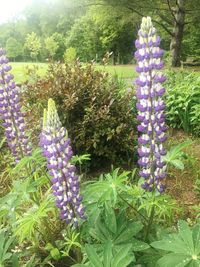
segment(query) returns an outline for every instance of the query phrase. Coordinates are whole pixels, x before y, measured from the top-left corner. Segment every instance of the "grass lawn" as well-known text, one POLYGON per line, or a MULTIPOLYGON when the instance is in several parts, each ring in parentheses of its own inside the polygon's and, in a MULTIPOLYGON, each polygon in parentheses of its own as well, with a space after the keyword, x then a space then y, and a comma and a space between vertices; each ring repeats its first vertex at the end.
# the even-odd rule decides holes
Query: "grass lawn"
MULTIPOLYGON (((38 69, 37 74, 40 76, 44 76, 46 72, 48 67, 48 63, 40 63, 20 62, 12 62, 11 64, 13 68, 12 71, 15 77, 16 82, 18 83, 22 83, 27 80, 29 79, 28 74, 27 72, 28 68, 33 68, 35 65, 38 69)), ((95 66, 97 70, 104 70, 108 72, 113 75, 117 75, 119 78, 123 78, 128 80, 128 81, 135 78, 137 74, 136 75, 135 66, 133 65, 114 65, 116 66, 110 65, 105 66, 101 65, 97 65, 95 66)), ((200 69, 200 68, 194 67, 186 67, 185 70, 194 71, 198 73, 199 75, 200 69)), ((181 68, 177 68, 174 70, 179 71, 180 69, 181 68)))
MULTIPOLYGON (((48 63, 39 63, 19 62, 13 62, 11 63, 13 70, 12 68, 12 73, 14 74, 16 82, 18 83, 22 83, 27 80, 28 80, 28 72, 27 74, 28 68, 33 68, 35 65, 38 69, 37 74, 40 76, 44 76, 46 72, 48 67, 48 63)), ((109 73, 113 75, 117 75, 121 78, 126 78, 126 79, 130 78, 134 78, 136 74, 134 70, 134 66, 132 65, 120 65, 114 66, 110 65, 106 66, 100 65, 96 65, 96 69, 100 70, 104 70, 109 72, 109 73)))
POLYGON ((11 63, 12 69, 12 73, 13 73, 15 77, 15 81, 18 83, 22 83, 27 80, 28 80, 28 70, 29 68, 33 68, 34 66, 38 68, 37 74, 40 76, 46 75, 45 74, 47 70, 48 64, 46 63, 38 63, 20 62, 13 62, 11 63))

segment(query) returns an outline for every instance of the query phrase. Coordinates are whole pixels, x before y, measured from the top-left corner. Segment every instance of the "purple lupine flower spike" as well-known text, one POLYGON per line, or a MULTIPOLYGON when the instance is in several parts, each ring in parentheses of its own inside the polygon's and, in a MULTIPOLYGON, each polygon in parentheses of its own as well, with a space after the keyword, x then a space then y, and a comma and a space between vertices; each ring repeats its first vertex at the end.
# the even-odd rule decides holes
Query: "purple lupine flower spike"
POLYGON ((11 66, 8 63, 8 58, 6 57, 6 53, 4 49, 0 48, 0 117, 3 122, 3 126, 5 129, 5 135, 9 146, 17 162, 25 156, 31 155, 31 146, 25 131, 26 129, 24 118, 24 115, 21 110, 21 106, 19 96, 19 89, 13 80, 14 76, 8 72, 11 70, 11 66))
POLYGON ((54 101, 51 99, 49 99, 48 104, 48 111, 44 110, 43 126, 43 130, 41 134, 40 144, 43 150, 43 154, 47 159, 47 166, 49 173, 52 178, 52 184, 53 194, 55 195, 57 207, 60 209, 60 215, 61 219, 65 220, 67 224, 70 224, 76 227, 78 224, 78 218, 85 219, 84 209, 82 203, 82 198, 80 195, 79 178, 76 174, 76 167, 70 163, 73 154, 69 139, 67 134, 67 130, 62 126, 58 116, 54 101))
POLYGON ((165 133, 167 129, 165 125, 165 113, 164 115, 165 104, 162 97, 165 92, 165 89, 162 85, 166 78, 160 71, 164 65, 161 59, 163 52, 159 47, 160 41, 160 37, 156 35, 156 29, 154 28, 150 17, 143 17, 141 27, 138 33, 138 38, 135 43, 137 50, 135 53, 135 57, 137 61, 137 65, 136 70, 139 74, 139 76, 136 80, 137 91, 136 95, 138 100, 137 104, 138 114, 137 118, 140 123, 138 126, 138 131, 142 133, 138 140, 139 145, 138 152, 140 158, 138 162, 141 167, 140 176, 145 179, 142 186, 145 190, 150 191, 157 189, 160 193, 164 191, 165 187, 163 180, 166 176, 166 165, 162 157, 167 153, 163 146, 163 142, 167 139, 165 133))

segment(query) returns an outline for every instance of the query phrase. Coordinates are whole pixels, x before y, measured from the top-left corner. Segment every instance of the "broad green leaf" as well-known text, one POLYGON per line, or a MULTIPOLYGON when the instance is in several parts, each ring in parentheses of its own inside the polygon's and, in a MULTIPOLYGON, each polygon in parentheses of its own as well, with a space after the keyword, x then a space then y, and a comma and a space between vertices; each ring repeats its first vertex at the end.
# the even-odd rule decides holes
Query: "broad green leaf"
POLYGON ((192 232, 190 228, 186 222, 184 221, 179 221, 178 223, 179 235, 182 239, 183 240, 188 251, 190 255, 194 254, 194 245, 193 241, 192 232))
POLYGON ((194 248, 194 253, 198 255, 200 254, 200 223, 196 225, 195 225, 193 229, 193 239, 195 250, 194 248))
POLYGON ((159 267, 183 267, 187 265, 191 260, 191 257, 186 256, 188 255, 180 254, 179 254, 172 253, 168 254, 164 256, 160 259, 159 258, 158 263, 159 267))
POLYGON ((149 248, 149 245, 146 243, 138 240, 134 238, 131 239, 133 251, 141 251, 145 250, 149 248))
POLYGON ((111 265, 111 261, 113 257, 112 250, 112 246, 111 242, 109 242, 104 246, 103 257, 104 260, 103 265, 105 267, 112 267, 111 265))
POLYGON ((118 244, 127 242, 131 242, 130 238, 136 235, 143 227, 143 225, 139 222, 135 222, 131 223, 127 226, 125 230, 121 232, 121 233, 115 240, 115 244, 118 244))
MULTIPOLYGON (((112 263, 112 267, 123 267, 127 265, 121 266, 119 265, 122 260, 126 257, 127 257, 130 252, 132 246, 130 245, 125 245, 127 246, 122 246, 117 253, 114 258, 112 263)), ((130 259, 128 256, 128 260, 130 260, 130 259)), ((129 261, 129 262, 130 263, 132 261, 129 261)))
POLYGON ((105 208, 105 222, 108 228, 111 232, 116 233, 117 229, 117 225, 116 220, 114 209, 112 208, 106 203, 105 208))
POLYGON ((160 241, 156 241, 152 243, 151 242, 151 246, 157 249, 162 250, 178 253, 188 254, 188 250, 186 249, 185 244, 181 239, 174 235, 170 235, 168 238, 160 241))
POLYGON ((99 261, 99 257, 94 249, 92 245, 86 245, 85 248, 88 258, 90 261, 94 266, 95 267, 103 267, 103 266, 100 260, 99 261))

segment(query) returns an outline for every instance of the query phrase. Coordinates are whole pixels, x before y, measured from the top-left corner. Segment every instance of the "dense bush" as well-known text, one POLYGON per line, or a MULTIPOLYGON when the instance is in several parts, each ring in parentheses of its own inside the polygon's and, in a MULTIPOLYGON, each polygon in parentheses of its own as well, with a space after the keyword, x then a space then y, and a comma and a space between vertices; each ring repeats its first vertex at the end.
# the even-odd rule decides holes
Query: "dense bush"
POLYGON ((98 159, 105 160, 109 163, 119 160, 133 158, 134 144, 134 135, 135 123, 132 108, 133 106, 131 93, 121 93, 122 85, 117 79, 111 79, 107 73, 103 71, 97 71, 92 64, 84 65, 77 61, 73 66, 69 64, 64 65, 60 64, 50 65, 46 78, 31 85, 27 85, 24 95, 24 99, 25 105, 29 111, 31 127, 38 126, 34 121, 39 119, 42 115, 43 108, 50 97, 54 99, 57 105, 59 114, 63 124, 68 130, 69 134, 72 139, 74 148, 77 153, 88 153, 92 155, 93 163, 98 161, 98 159))
POLYGON ((174 128, 180 128, 184 129, 184 131, 188 133, 192 133, 196 135, 200 135, 200 77, 195 73, 188 72, 184 71, 175 72, 170 70, 167 76, 168 80, 166 86, 167 90, 166 97, 165 95, 167 108, 166 113, 167 117, 168 125, 174 128))

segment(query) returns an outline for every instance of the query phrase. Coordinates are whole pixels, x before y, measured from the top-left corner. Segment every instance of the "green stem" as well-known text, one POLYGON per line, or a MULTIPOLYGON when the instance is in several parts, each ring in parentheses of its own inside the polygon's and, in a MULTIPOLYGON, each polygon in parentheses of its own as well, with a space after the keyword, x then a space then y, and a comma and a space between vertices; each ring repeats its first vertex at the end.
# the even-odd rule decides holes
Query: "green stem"
POLYGON ((148 224, 147 222, 146 228, 144 240, 147 241, 153 222, 155 213, 155 203, 154 205, 155 199, 155 193, 154 191, 153 200, 153 204, 151 208, 150 214, 148 220, 148 224))
POLYGON ((118 194, 121 199, 122 200, 132 209, 140 216, 147 222, 148 222, 148 218, 147 218, 140 212, 132 205, 125 199, 119 194, 118 194))

